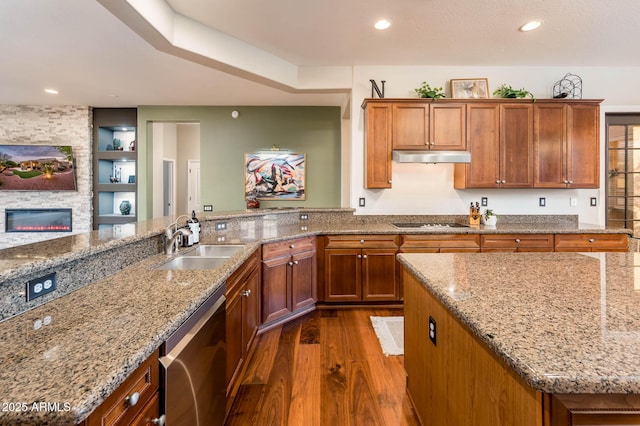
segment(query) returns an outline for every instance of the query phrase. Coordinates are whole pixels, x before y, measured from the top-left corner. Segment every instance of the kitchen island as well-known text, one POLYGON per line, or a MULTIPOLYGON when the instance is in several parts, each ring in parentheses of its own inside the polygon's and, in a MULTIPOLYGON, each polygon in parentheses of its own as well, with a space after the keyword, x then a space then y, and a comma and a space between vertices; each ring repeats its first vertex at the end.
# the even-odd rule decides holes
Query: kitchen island
POLYGON ((499 425, 640 424, 640 253, 571 253, 399 254, 405 295, 405 365, 408 376, 408 392, 425 425, 499 425))

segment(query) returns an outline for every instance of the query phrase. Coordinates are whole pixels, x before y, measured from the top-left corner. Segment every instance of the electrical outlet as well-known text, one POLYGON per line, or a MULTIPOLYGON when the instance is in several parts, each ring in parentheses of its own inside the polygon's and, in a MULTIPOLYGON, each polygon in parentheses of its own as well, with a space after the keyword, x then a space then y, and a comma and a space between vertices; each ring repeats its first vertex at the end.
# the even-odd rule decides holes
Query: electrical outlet
POLYGON ((221 243, 225 242, 226 241, 226 237, 224 236, 219 236, 216 238, 216 242, 221 243))
POLYGON ((365 207, 365 199, 366 198, 363 197, 359 198, 359 207, 365 207))
POLYGON ((539 206, 541 207, 545 207, 546 205, 546 198, 544 197, 540 197, 539 200, 539 206))
POLYGON ((570 197, 570 206, 572 207, 576 207, 577 205, 577 197, 570 197))
POLYGON ((437 333, 436 322, 434 318, 430 316, 429 317, 429 338, 435 347, 437 344, 437 333))
POLYGON ((222 231, 227 229, 227 225, 226 222, 219 222, 215 224, 215 230, 218 231, 222 231))
POLYGON ((596 197, 591 197, 590 200, 590 206, 597 206, 597 201, 596 197))
POLYGON ((214 211, 213 210, 213 206, 211 205, 204 205, 203 207, 203 211, 208 212, 214 211))
POLYGON ((28 302, 37 298, 45 295, 57 289, 56 276, 56 272, 53 272, 44 276, 34 279, 28 281, 26 288, 26 301, 28 302))
POLYGON ((306 213, 301 213, 300 216, 300 220, 303 221, 309 220, 309 215, 306 213))
POLYGON ((481 197, 481 206, 486 207, 488 206, 488 198, 486 197, 481 197))

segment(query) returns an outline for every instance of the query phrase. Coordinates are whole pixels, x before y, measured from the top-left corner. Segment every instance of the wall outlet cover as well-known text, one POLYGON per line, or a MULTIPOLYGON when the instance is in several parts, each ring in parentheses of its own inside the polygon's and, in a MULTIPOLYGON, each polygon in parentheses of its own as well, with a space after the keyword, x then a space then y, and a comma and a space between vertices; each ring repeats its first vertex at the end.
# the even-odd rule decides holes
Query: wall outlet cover
POLYGON ((26 301, 28 302, 37 298, 43 296, 57 289, 57 285, 56 272, 55 272, 27 281, 26 292, 26 301))
POLYGON ((546 198, 544 197, 540 197, 539 200, 539 206, 541 207, 545 207, 546 205, 546 198))
POLYGON ((203 211, 208 212, 213 211, 213 206, 211 205, 204 205, 203 207, 203 211))

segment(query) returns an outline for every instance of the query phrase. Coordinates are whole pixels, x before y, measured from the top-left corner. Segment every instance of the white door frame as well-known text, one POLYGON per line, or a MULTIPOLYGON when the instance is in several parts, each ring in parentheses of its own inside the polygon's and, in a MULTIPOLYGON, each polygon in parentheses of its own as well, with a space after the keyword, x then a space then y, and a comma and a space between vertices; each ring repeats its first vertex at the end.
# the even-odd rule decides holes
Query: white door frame
POLYGON ((188 204, 187 214, 190 214, 192 211, 201 212, 200 193, 201 189, 200 184, 200 160, 191 159, 193 160, 187 160, 187 206, 188 204), (196 167, 197 164, 197 176, 193 171, 196 167))
MULTIPOLYGON (((171 185, 170 189, 169 200, 170 205, 169 208, 169 215, 173 217, 176 213, 176 193, 175 189, 177 184, 176 172, 176 160, 171 158, 163 158, 163 203, 164 205, 164 163, 171 163, 171 177, 170 181, 171 185)), ((163 204, 163 215, 164 213, 164 206, 163 204)))

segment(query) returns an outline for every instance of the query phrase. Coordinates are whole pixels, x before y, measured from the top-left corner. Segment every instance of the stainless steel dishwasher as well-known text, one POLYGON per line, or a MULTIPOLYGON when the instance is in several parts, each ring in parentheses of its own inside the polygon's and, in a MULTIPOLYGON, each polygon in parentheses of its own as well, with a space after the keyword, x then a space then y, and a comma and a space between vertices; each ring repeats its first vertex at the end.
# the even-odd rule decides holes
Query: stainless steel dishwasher
POLYGON ((226 300, 224 296, 226 286, 222 285, 165 342, 160 360, 163 371, 163 406, 167 426, 187 425, 192 426, 203 426, 222 425, 225 419, 226 357, 226 300))

